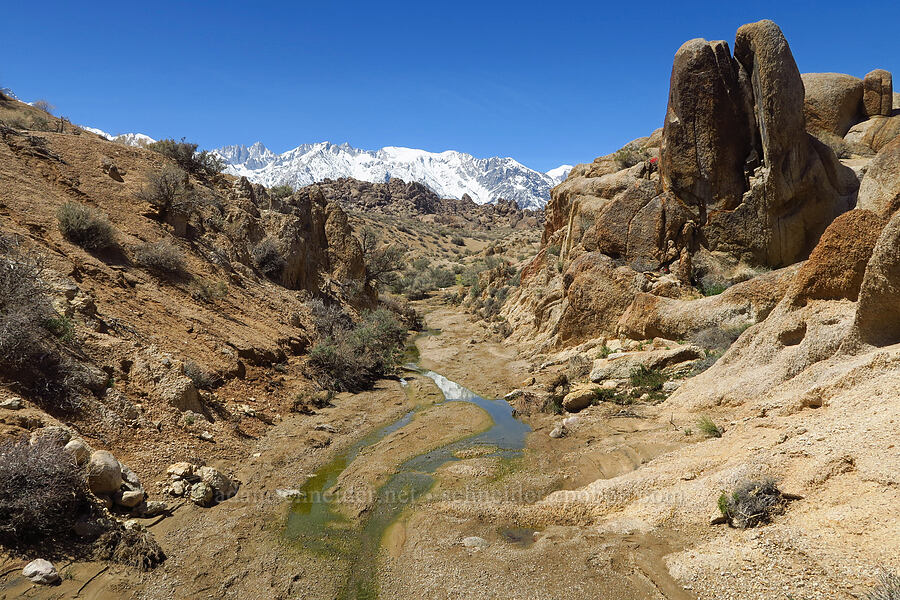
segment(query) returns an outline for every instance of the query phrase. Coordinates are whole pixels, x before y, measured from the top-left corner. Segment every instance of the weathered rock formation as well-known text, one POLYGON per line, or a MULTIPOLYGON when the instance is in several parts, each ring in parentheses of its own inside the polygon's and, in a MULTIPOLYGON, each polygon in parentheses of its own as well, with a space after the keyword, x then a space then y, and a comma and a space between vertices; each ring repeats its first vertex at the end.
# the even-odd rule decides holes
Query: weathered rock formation
POLYGON ((862 109, 863 83, 860 79, 849 75, 836 73, 806 73, 801 76, 805 90, 804 110, 807 129, 813 132, 817 130, 827 132, 843 138, 852 126, 865 119, 865 115, 862 109))
MULTIPOLYGON (((862 80, 838 74, 801 75, 783 33, 773 21, 762 21, 742 26, 737 32, 733 56, 726 41, 689 40, 677 51, 673 64, 667 113, 662 130, 632 142, 615 153, 575 167, 565 181, 551 191, 542 240, 545 250, 523 274, 523 287, 510 302, 534 307, 538 312, 531 323, 521 309, 509 308, 507 315, 515 325, 565 343, 617 331, 624 310, 637 298, 643 308, 631 314, 647 313, 647 294, 675 299, 693 297, 693 286, 711 273, 730 284, 745 279, 748 268, 781 268, 806 259, 830 223, 856 205, 859 180, 867 165, 844 166, 831 148, 806 130, 810 128, 833 144, 865 118, 862 80), (528 300, 530 282, 537 282, 546 297, 548 285, 562 288, 552 306, 528 300), (559 254, 558 265, 547 255, 559 254)), ((765 315, 784 293, 766 299, 764 308, 743 309, 743 314, 765 315)), ((624 327, 633 333, 641 329, 630 319, 624 327)), ((879 76, 881 94, 889 76, 879 76)), ((661 324, 643 328, 660 334, 661 324)))
POLYGON ((860 186, 858 207, 871 210, 883 216, 887 217, 894 213, 900 206, 900 137, 895 137, 892 142, 882 148, 871 162, 860 186))
POLYGON ((890 116, 893 108, 893 99, 892 76, 890 72, 882 69, 876 69, 867 74, 863 80, 864 88, 864 92, 863 101, 866 115, 871 116, 890 116))

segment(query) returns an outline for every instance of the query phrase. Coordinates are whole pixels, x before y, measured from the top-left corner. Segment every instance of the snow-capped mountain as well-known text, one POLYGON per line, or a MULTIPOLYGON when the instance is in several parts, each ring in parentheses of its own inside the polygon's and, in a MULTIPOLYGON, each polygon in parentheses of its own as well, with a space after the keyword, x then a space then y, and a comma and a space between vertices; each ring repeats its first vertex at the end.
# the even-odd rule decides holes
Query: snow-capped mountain
POLYGON ((538 209, 544 207, 549 199, 549 189, 564 179, 571 167, 565 165, 544 173, 531 169, 508 157, 479 158, 457 151, 435 153, 402 147, 387 147, 374 151, 361 150, 345 144, 338 145, 328 142, 303 145, 278 155, 258 142, 250 146, 227 146, 214 151, 227 163, 226 172, 247 177, 250 181, 268 186, 287 184, 294 187, 312 184, 326 178, 333 179, 348 177, 371 182, 385 182, 393 178, 422 183, 444 198, 460 198, 467 193, 476 203, 483 204, 502 198, 513 200, 522 208, 538 209))
POLYGON ((128 133, 117 135, 110 134, 100 129, 82 125, 81 128, 85 130, 110 140, 130 146, 143 147, 156 141, 151 137, 141 133, 128 133))

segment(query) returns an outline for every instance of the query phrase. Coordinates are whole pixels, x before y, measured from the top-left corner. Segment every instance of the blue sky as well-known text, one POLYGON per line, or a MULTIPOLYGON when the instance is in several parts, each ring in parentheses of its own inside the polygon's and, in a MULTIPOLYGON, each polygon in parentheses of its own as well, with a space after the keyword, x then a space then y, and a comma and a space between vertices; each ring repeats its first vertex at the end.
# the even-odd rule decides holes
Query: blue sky
POLYGON ((480 156, 509 156, 543 171, 564 163, 587 162, 661 126, 664 116, 673 54, 684 41, 696 37, 732 41, 738 25, 763 18, 773 18, 784 30, 801 71, 836 71, 861 76, 875 67, 892 70, 900 83, 900 47, 897 42, 900 3, 892 2, 668 2, 503 2, 448 2, 58 2, 8 2, 0 26, 0 87, 9 87, 26 101, 45 97, 72 121, 117 133, 137 131, 156 137, 185 137, 207 148, 259 140, 277 152, 300 144, 326 140, 372 149, 392 144, 436 151, 454 149, 480 156))

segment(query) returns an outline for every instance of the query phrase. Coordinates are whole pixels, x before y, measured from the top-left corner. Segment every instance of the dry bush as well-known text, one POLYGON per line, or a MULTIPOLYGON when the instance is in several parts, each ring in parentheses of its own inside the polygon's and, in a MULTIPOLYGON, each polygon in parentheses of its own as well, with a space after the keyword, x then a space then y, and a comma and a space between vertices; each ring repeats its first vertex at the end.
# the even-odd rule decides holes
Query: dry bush
POLYGON ((144 570, 149 570, 162 563, 166 558, 165 554, 150 532, 146 531, 143 527, 128 529, 118 527, 110 530, 101 535, 95 543, 94 560, 110 561, 135 567, 144 570))
POLYGON ((393 312, 405 327, 410 330, 421 331, 424 327, 424 322, 421 316, 410 303, 401 298, 389 297, 380 298, 381 305, 393 312))
POLYGON ((116 246, 115 230, 104 215, 97 210, 80 204, 76 202, 67 202, 60 207, 57 213, 58 225, 60 231, 66 239, 88 250, 95 251, 105 250, 116 246))
POLYGON ((180 142, 173 139, 164 139, 146 145, 147 149, 157 152, 172 159, 183 169, 189 172, 200 175, 213 175, 221 172, 225 165, 218 157, 206 151, 198 151, 198 144, 186 142, 183 137, 180 142))
POLYGON ((159 274, 176 275, 184 272, 185 266, 184 256, 179 248, 169 240, 161 240, 154 243, 144 243, 135 248, 135 261, 141 266, 159 274))
POLYGON ((286 260, 282 254, 278 244, 272 237, 266 237, 253 248, 252 257, 255 265, 261 272, 271 279, 278 279, 281 275, 287 264, 286 260))
POLYGON ((877 585, 866 595, 866 600, 900 600, 900 576, 893 572, 883 568, 878 577, 877 585))
POLYGON ((334 327, 332 334, 314 345, 310 350, 308 362, 313 371, 312 375, 323 388, 346 391, 358 391, 371 385, 374 381, 390 372, 399 361, 408 331, 388 309, 379 308, 363 313, 360 321, 349 328, 334 327))
POLYGON ((84 383, 84 373, 62 353, 62 344, 73 339, 71 322, 53 312, 42 277, 43 266, 40 256, 33 252, 23 250, 17 238, 0 236, 0 376, 32 396, 47 410, 71 411, 78 408, 80 400, 75 391, 84 383))
POLYGON ((761 480, 746 480, 739 483, 731 493, 723 492, 718 501, 719 510, 732 526, 739 528, 750 528, 771 522, 773 517, 784 512, 785 500, 772 478, 765 478, 761 480))
POLYGON ((220 379, 214 374, 205 369, 193 360, 186 360, 183 367, 185 376, 191 379, 194 385, 198 389, 211 389, 215 387, 220 383, 220 379))
POLYGON ((48 440, 40 440, 33 445, 25 437, 17 441, 8 441, 0 445, 0 544, 19 550, 42 544, 48 540, 69 537, 72 524, 77 517, 91 512, 92 506, 82 471, 75 463, 72 455, 62 447, 48 440))
POLYGON ((165 220, 166 216, 170 214, 191 215, 198 206, 198 200, 195 192, 190 184, 186 173, 181 169, 167 165, 161 171, 150 174, 147 184, 138 192, 137 197, 153 206, 157 212, 160 220, 165 220))

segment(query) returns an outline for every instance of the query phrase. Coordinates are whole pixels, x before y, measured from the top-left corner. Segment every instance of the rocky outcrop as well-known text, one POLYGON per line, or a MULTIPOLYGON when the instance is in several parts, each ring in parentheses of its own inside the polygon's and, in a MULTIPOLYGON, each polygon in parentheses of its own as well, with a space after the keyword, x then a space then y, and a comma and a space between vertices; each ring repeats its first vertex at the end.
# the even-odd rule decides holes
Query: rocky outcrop
POLYGON ((900 135, 900 114, 890 117, 876 116, 852 126, 843 139, 848 143, 861 145, 873 152, 878 152, 900 135))
POLYGON ((884 147, 871 162, 860 186, 858 206, 863 209, 868 209, 884 217, 889 217, 900 208, 900 137, 896 137, 893 141, 884 147))
POLYGON ((880 347, 900 342, 900 276, 900 211, 897 211, 883 230, 875 245, 867 265, 859 294, 859 304, 854 323, 854 330, 859 339, 864 343, 880 347))
POLYGON ((863 97, 864 108, 867 116, 890 116, 893 108, 893 99, 892 76, 890 72, 882 69, 876 69, 867 74, 863 81, 864 88, 863 97))
POLYGON ((563 287, 567 305, 559 321, 558 336, 560 341, 572 342, 599 336, 605 332, 612 333, 621 314, 632 301, 639 288, 640 282, 639 276, 629 267, 616 267, 612 259, 598 252, 584 254, 575 260, 566 271, 563 278, 563 287))
MULTIPOLYGON (((638 304, 622 325, 625 331, 664 335, 673 328, 655 316, 658 307, 672 303, 647 299, 642 292, 679 301, 696 296, 691 286, 710 273, 784 267, 805 260, 831 222, 855 206, 859 182, 856 172, 840 163, 833 150, 808 132, 804 109, 811 115, 813 128, 836 140, 861 117, 862 82, 849 76, 814 74, 807 77, 812 92, 807 103, 802 79, 785 37, 774 22, 762 21, 739 28, 732 55, 726 42, 697 39, 686 42, 674 56, 666 118, 661 132, 633 141, 617 152, 573 168, 566 180, 552 190, 542 240, 545 250, 558 254, 563 300, 552 307, 530 299, 529 282, 554 285, 555 273, 533 278, 532 274, 555 266, 542 252, 523 272, 523 290, 512 300, 535 307, 535 322, 529 323, 512 309, 506 314, 535 331, 553 331, 558 344, 613 331, 635 297, 638 304)), ((722 306, 711 320, 732 320, 739 312, 746 323, 768 313, 784 293, 781 287, 757 308, 722 306)), ((866 165, 855 165, 861 174, 866 165)))
POLYGON ((806 73, 801 76, 805 91, 804 108, 807 129, 812 132, 823 131, 842 137, 846 135, 850 128, 866 118, 862 108, 863 90, 863 82, 859 78, 844 74, 834 73, 806 73))
POLYGON ((676 53, 672 70, 668 106, 662 138, 660 175, 663 189, 696 211, 699 222, 703 222, 715 199, 720 208, 730 210, 740 203, 745 189, 744 167, 751 147, 751 134, 746 98, 738 79, 739 73, 726 42, 695 39, 685 43, 676 53))
POLYGON ((721 294, 695 299, 677 299, 661 297, 650 293, 639 293, 622 315, 617 325, 619 335, 634 339, 650 339, 658 337, 669 339, 688 339, 700 332, 711 330, 739 331, 766 318, 785 295, 799 266, 792 266, 758 276, 730 287, 721 294))
POLYGON ((803 305, 812 300, 857 300, 868 261, 885 222, 873 212, 865 210, 853 210, 837 218, 822 235, 819 243, 793 279, 787 295, 795 306, 803 305))

